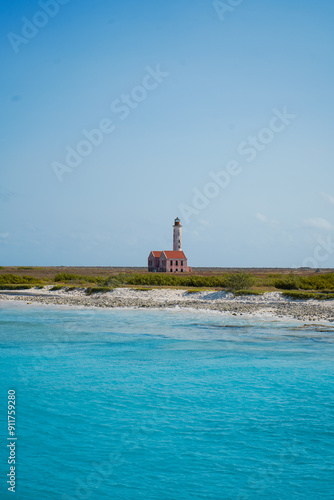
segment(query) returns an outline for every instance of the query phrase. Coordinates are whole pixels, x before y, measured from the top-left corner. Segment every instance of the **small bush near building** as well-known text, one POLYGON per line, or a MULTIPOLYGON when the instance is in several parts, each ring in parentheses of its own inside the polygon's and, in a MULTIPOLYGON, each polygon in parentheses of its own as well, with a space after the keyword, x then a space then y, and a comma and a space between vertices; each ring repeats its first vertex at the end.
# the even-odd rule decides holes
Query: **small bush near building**
POLYGON ((226 280, 225 287, 228 291, 234 292, 242 290, 246 290, 250 288, 254 285, 255 280, 253 276, 251 274, 243 273, 238 273, 230 275, 229 275, 226 280))

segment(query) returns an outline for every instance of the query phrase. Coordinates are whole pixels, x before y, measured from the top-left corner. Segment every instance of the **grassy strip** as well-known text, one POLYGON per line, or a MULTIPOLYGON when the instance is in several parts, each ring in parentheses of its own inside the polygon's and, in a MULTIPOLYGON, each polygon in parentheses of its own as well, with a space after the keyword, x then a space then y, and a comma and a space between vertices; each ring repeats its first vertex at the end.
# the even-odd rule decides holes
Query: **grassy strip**
POLYGON ((249 296, 253 295, 256 296, 260 296, 264 294, 266 292, 262 292, 250 290, 239 290, 233 293, 235 294, 233 295, 238 296, 249 296))
POLYGON ((289 292, 283 292, 282 295, 288 298, 290 298, 296 300, 308 300, 312 299, 319 300, 334 300, 334 293, 325 293, 305 292, 291 291, 289 292))
POLYGON ((55 276, 54 281, 57 282, 69 282, 69 281, 81 283, 98 283, 102 282, 106 279, 105 278, 99 277, 95 277, 85 276, 68 273, 59 273, 55 276))
MULTIPOLYGON (((208 276, 188 274, 160 273, 129 273, 114 274, 107 276, 87 276, 71 273, 58 273, 53 279, 32 277, 25 275, 21 276, 13 274, 0 274, 0 285, 42 285, 49 284, 57 286, 91 287, 95 285, 100 288, 112 289, 116 287, 128 286, 143 287, 168 287, 189 289, 224 289, 233 292, 238 292, 242 295, 245 290, 254 293, 259 290, 266 291, 282 290, 287 291, 301 291, 325 293, 334 293, 334 273, 321 274, 317 272, 310 276, 299 276, 293 272, 289 275, 271 273, 266 276, 257 276, 241 272, 208 276)), ((19 269, 29 269, 27 266, 19 269)))
POLYGON ((324 290, 324 289, 334 291, 334 273, 329 273, 327 274, 320 274, 306 277, 291 275, 284 279, 273 280, 273 284, 277 289, 286 290, 324 290))
POLYGON ((98 293, 106 293, 111 291, 115 288, 109 287, 90 287, 86 289, 85 293, 88 295, 90 295, 98 293))
POLYGON ((34 288, 34 285, 18 285, 8 284, 6 285, 0 285, 0 290, 22 290, 34 288))
POLYGON ((264 278, 258 278, 246 273, 223 274, 219 276, 202 276, 189 274, 185 275, 162 273, 155 273, 143 274, 137 273, 131 274, 121 273, 107 277, 95 276, 85 276, 68 273, 58 273, 53 280, 56 282, 73 282, 81 284, 89 283, 101 286, 117 286, 128 285, 151 286, 172 286, 204 288, 225 288, 233 291, 249 289, 253 286, 262 287, 273 287, 280 290, 327 290, 334 291, 334 273, 322 274, 307 277, 293 275, 287 276, 271 274, 264 278))
POLYGON ((131 285, 164 286, 202 287, 221 287, 225 286, 226 280, 226 276, 224 275, 218 277, 212 276, 195 276, 187 275, 189 276, 172 275, 164 273, 154 273, 150 274, 145 274, 119 275, 119 280, 124 284, 131 285))
POLYGON ((225 285, 226 281, 226 276, 224 275, 217 277, 194 276, 190 275, 186 276, 172 275, 162 273, 142 274, 138 273, 134 274, 127 274, 121 273, 117 275, 113 275, 107 278, 103 277, 90 277, 66 273, 58 273, 53 280, 56 282, 61 282, 65 283, 70 281, 80 283, 94 283, 103 286, 139 285, 154 286, 174 286, 217 287, 221 287, 225 285))

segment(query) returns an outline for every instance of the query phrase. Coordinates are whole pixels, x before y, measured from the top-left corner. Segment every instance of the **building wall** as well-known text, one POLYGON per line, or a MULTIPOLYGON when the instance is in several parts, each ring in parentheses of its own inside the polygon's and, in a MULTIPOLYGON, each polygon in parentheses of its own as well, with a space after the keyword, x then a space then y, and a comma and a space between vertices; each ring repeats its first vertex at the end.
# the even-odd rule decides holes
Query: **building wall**
POLYGON ((156 272, 160 270, 160 259, 156 257, 154 257, 152 253, 151 253, 148 259, 148 270, 151 272, 156 272))
POLYGON ((155 258, 150 255, 148 259, 148 270, 151 272, 159 272, 176 273, 174 272, 183 273, 190 272, 191 268, 188 267, 187 263, 187 259, 166 259, 162 257, 160 258, 155 258))
POLYGON ((176 260, 172 259, 167 259, 167 272, 188 272, 187 259, 176 260))

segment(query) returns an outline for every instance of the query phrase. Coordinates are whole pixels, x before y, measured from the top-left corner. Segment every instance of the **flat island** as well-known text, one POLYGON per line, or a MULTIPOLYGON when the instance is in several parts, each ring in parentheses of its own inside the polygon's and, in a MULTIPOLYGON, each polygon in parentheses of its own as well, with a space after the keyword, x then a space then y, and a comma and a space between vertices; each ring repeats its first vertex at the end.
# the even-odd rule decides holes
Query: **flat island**
POLYGON ((143 268, 128 268, 9 267, 1 269, 0 280, 0 301, 16 300, 31 304, 113 308, 118 307, 147 308, 188 308, 218 311, 222 313, 237 315, 249 314, 270 315, 280 318, 286 317, 304 321, 334 321, 334 274, 331 269, 318 270, 306 269, 299 270, 283 269, 232 269, 194 268, 193 273, 186 276, 175 275, 171 276, 161 273, 147 273, 143 268))

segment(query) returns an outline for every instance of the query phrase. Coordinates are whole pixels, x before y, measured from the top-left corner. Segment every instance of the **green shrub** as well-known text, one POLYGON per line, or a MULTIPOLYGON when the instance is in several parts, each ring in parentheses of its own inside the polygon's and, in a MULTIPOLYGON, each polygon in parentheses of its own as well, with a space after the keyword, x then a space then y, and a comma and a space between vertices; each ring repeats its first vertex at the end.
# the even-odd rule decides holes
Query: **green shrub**
POLYGON ((277 280, 276 279, 273 283, 274 287, 281 290, 298 290, 300 286, 300 279, 294 275, 290 275, 289 277, 277 280))
POLYGON ((41 284, 41 280, 38 279, 33 277, 25 276, 19 276, 12 274, 4 274, 0 275, 0 284, 41 284))
POLYGON ((288 290, 330 290, 330 291, 334 290, 334 273, 329 273, 327 274, 319 274, 311 276, 304 276, 300 277, 291 275, 287 278, 274 281, 274 285, 277 289, 288 290))
POLYGON ((54 279, 55 282, 63 282, 75 280, 81 278, 81 276, 75 274, 67 273, 57 273, 54 279))
POLYGON ((235 292, 235 296, 245 296, 250 295, 259 296, 263 295, 264 292, 255 291, 249 290, 239 290, 235 292))
POLYGON ((82 284, 87 283, 93 283, 103 287, 120 287, 124 285, 160 286, 181 286, 219 288, 224 287, 226 282, 226 275, 216 276, 199 276, 187 275, 189 276, 172 275, 165 273, 156 273, 142 274, 138 273, 130 274, 121 273, 116 275, 111 275, 106 278, 99 276, 95 277, 78 275, 70 273, 58 273, 53 280, 56 282, 74 282, 82 284))
MULTIPOLYGON (((142 274, 136 273, 134 274, 121 274, 116 277, 118 282, 122 284, 131 285, 163 286, 205 287, 224 287, 226 280, 226 275, 218 276, 194 276, 190 275, 186 276, 164 273, 156 273, 142 274)), ((109 282, 107 277, 105 284, 109 282)), ((116 279, 112 275, 111 279, 116 279)))
POLYGON ((104 293, 112 291, 114 289, 111 287, 91 287, 86 289, 86 294, 89 295, 95 294, 98 293, 104 293))
POLYGON ((70 273, 59 273, 55 276, 54 281, 57 282, 64 282, 73 281, 81 283, 98 283, 104 280, 104 278, 99 277, 95 277, 78 275, 70 273))
POLYGON ((321 294, 322 296, 320 300, 334 300, 334 294, 332 293, 328 294, 321 294))
POLYGON ((22 285, 8 284, 6 285, 0 285, 0 290, 23 290, 33 288, 35 287, 32 285, 22 285))
POLYGON ((241 290, 244 290, 252 287, 255 281, 254 277, 250 274, 249 274, 241 272, 239 273, 233 274, 228 276, 225 283, 225 288, 229 291, 233 292, 241 290))
POLYGON ((21 267, 16 268, 19 270, 33 270, 33 267, 27 266, 26 267, 23 266, 21 267))
POLYGON ((321 290, 325 289, 334 290, 334 273, 329 273, 327 274, 319 274, 311 276, 305 277, 300 277, 300 289, 307 290, 321 290))
POLYGON ((124 281, 124 280, 122 277, 122 275, 112 275, 105 279, 104 278, 103 285, 106 286, 116 287, 120 287, 123 285, 124 281))
POLYGON ((332 293, 328 294, 311 292, 301 292, 291 291, 289 292, 283 292, 282 295, 288 298, 290 298, 296 300, 308 300, 312 299, 319 300, 334 300, 334 294, 332 293))
POLYGON ((49 290, 51 291, 55 291, 60 290, 64 288, 64 286, 60 285, 56 285, 54 286, 49 290))

